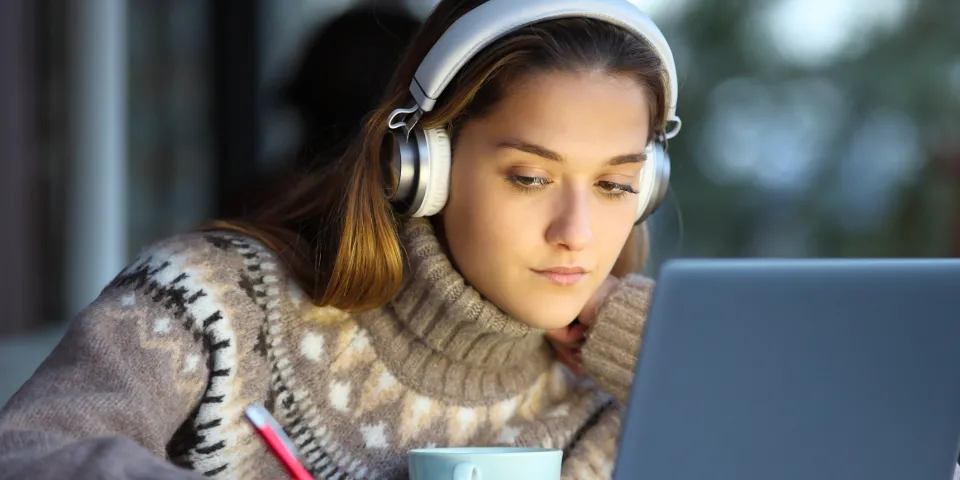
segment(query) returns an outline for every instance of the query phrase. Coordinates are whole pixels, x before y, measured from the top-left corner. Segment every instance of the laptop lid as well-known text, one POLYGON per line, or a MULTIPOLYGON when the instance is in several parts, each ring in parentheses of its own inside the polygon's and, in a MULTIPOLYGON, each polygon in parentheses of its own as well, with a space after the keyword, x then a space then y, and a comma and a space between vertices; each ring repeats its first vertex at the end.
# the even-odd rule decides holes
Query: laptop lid
POLYGON ((680 260, 664 264, 653 300, 623 429, 615 476, 619 480, 651 479, 692 480, 903 480, 907 479, 950 480, 955 469, 960 437, 960 260, 680 260))

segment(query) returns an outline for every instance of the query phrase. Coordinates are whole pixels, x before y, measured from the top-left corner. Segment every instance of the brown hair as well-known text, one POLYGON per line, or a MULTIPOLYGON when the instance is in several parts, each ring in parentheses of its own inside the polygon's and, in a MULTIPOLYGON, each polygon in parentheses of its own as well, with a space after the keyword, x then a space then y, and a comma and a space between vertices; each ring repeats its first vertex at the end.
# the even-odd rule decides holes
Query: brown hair
MULTIPOLYGON (((387 304, 397 291, 403 275, 403 261, 398 234, 398 221, 385 195, 384 163, 391 161, 380 153, 387 130, 387 116, 395 109, 412 105, 408 86, 423 57, 453 22, 487 0, 442 0, 414 36, 391 81, 380 106, 368 115, 361 132, 341 158, 307 174, 285 194, 261 210, 239 220, 209 222, 205 229, 228 229, 255 236, 277 252, 287 269, 315 303, 355 312, 387 304)), ((513 32, 479 52, 456 76, 437 101, 437 107, 420 120, 419 128, 446 127, 455 141, 459 124, 487 113, 507 91, 506 86, 519 77, 543 71, 572 72, 598 71, 635 78, 649 95, 651 128, 648 141, 664 130, 668 81, 660 59, 648 44, 622 29, 597 20, 572 18, 542 22, 513 32)), ((633 230, 613 273, 619 275, 638 270, 646 254, 646 234, 642 227, 633 230)))

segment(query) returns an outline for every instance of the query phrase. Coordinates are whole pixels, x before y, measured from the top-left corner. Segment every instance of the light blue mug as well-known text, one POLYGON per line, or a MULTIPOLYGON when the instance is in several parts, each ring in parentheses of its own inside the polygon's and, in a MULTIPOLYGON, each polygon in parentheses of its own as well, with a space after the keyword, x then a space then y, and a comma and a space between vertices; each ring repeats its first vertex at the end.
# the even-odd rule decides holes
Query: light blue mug
POLYGON ((562 451, 555 449, 499 447, 473 447, 469 448, 440 448, 411 450, 408 454, 409 480, 509 480, 513 479, 532 480, 559 480, 561 471, 562 451))

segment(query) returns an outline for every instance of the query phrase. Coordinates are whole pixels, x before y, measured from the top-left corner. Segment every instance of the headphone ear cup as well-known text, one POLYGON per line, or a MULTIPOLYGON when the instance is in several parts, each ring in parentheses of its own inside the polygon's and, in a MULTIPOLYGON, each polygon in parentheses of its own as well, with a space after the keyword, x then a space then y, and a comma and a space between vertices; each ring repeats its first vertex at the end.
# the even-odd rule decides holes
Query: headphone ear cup
POLYGON ((422 133, 416 130, 407 135, 391 130, 385 139, 381 152, 381 156, 389 156, 390 160, 389 168, 385 165, 384 175, 388 185, 389 199, 394 209, 403 214, 408 214, 413 210, 415 205, 420 205, 422 198, 422 190, 418 176, 419 171, 426 170, 420 165, 425 160, 421 153, 422 133))
POLYGON ((418 175, 420 186, 424 191, 422 202, 418 205, 412 206, 414 217, 425 217, 435 215, 442 210, 448 200, 451 163, 451 147, 449 137, 446 131, 442 128, 422 130, 423 135, 417 137, 418 141, 426 143, 419 150, 426 153, 426 158, 420 162, 421 168, 418 175), (422 171, 425 166, 427 171, 422 171))
POLYGON ((661 204, 669 185, 670 171, 670 159, 662 144, 654 140, 648 144, 645 150, 646 160, 641 172, 637 198, 638 202, 635 221, 639 224, 648 218, 661 204))

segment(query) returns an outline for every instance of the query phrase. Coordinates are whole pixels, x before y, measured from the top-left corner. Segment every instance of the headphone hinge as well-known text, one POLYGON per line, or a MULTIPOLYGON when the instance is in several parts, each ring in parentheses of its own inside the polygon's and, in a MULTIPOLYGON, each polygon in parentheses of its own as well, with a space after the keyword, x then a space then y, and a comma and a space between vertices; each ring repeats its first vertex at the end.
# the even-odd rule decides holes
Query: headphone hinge
POLYGON ((388 118, 388 128, 391 130, 402 130, 404 135, 405 140, 409 140, 409 136, 424 113, 422 109, 415 103, 412 107, 404 108, 399 108, 393 111, 388 118), (397 121, 397 116, 404 115, 401 121, 397 121))

